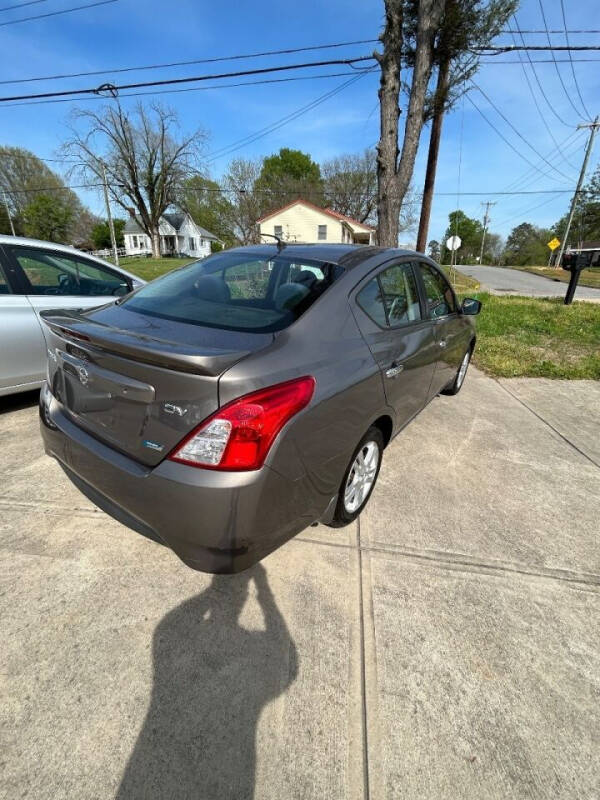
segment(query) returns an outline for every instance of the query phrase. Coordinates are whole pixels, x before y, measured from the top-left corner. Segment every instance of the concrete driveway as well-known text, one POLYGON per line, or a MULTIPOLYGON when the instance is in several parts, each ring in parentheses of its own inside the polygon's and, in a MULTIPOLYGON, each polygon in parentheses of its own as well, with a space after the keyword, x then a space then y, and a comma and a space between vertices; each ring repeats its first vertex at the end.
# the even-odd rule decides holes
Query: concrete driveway
POLYGON ((42 453, 34 405, 6 400, 0 419, 0 608, 2 613, 0 792, 1 798, 177 800, 440 798, 598 798, 600 783, 600 681, 598 512, 600 497, 600 385, 525 380, 496 382, 473 370, 458 398, 439 398, 388 448, 378 486, 360 522, 342 530, 312 527, 244 575, 215 578, 188 570, 169 551, 133 533, 94 509, 42 453))
MULTIPOLYGON (((484 289, 496 294, 506 294, 547 297, 559 296, 564 298, 568 284, 557 281, 538 275, 513 269, 489 266, 466 266, 460 265, 456 267, 463 273, 472 277, 479 281, 484 289)), ((600 289, 580 286, 576 289, 575 300, 583 299, 600 301, 600 289)))

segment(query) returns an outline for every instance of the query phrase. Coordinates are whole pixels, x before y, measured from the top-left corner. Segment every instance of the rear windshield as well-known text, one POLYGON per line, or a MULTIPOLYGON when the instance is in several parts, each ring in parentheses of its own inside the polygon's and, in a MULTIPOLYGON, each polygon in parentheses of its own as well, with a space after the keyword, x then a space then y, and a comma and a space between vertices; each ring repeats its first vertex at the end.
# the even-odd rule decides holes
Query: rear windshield
POLYGON ((270 332, 283 329, 299 318, 343 271, 340 266, 320 261, 299 260, 286 256, 284 252, 273 256, 231 252, 218 254, 175 271, 147 285, 121 302, 131 311, 176 321, 237 331, 270 332))

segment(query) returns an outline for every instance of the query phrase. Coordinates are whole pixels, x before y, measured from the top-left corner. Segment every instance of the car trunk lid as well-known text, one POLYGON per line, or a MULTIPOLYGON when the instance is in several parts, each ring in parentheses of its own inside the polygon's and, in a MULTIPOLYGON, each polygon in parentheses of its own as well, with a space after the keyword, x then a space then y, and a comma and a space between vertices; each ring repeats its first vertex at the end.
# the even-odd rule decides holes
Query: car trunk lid
POLYGON ((272 343, 272 334, 245 334, 160 319, 147 320, 140 315, 111 305, 90 312, 64 311, 42 311, 48 346, 50 387, 73 422, 106 444, 149 466, 158 464, 187 433, 219 407, 218 380, 222 372, 249 354, 272 343))

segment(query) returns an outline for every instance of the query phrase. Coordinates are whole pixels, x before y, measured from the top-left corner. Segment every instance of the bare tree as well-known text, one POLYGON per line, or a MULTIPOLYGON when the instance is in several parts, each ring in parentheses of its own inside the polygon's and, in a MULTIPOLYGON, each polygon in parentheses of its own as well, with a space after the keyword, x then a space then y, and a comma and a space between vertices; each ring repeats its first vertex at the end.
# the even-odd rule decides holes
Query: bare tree
POLYGON ((62 147, 65 154, 78 160, 79 164, 74 169, 82 174, 85 180, 101 180, 104 164, 109 178, 109 192, 115 202, 128 211, 132 208, 141 227, 151 239, 153 256, 160 257, 159 221, 162 215, 177 199, 180 188, 187 179, 200 171, 202 147, 208 136, 202 129, 183 137, 178 130, 178 120, 174 112, 158 104, 146 107, 140 102, 129 115, 117 101, 97 112, 88 109, 75 111, 71 139, 62 147))
POLYGON ((256 190, 256 183, 261 173, 262 161, 258 160, 234 159, 229 165, 228 170, 223 180, 223 187, 227 194, 230 204, 228 223, 236 238, 242 245, 260 242, 257 223, 265 208, 265 199, 261 192, 256 190))
POLYGON ((433 47, 444 5, 444 0, 417 0, 415 52, 410 87, 410 92, 401 153, 398 145, 400 77, 404 38, 403 31, 404 12, 408 0, 385 0, 385 27, 382 35, 383 53, 374 52, 381 69, 379 96, 380 106, 380 137, 377 149, 378 197, 378 236, 380 244, 393 247, 397 245, 399 216, 403 200, 411 182, 420 135, 424 122, 424 111, 433 60, 433 47))
POLYGON ((360 153, 342 155, 325 162, 320 166, 325 185, 325 194, 328 205, 334 210, 362 222, 373 223, 375 219, 377 196, 377 161, 376 153, 373 148, 369 148, 360 153))

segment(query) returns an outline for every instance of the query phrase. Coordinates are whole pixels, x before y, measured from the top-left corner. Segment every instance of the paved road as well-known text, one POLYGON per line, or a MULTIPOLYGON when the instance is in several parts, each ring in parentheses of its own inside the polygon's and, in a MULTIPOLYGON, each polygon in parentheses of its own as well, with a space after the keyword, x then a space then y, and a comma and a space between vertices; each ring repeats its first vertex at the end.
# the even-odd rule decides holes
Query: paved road
MULTIPOLYGON (((496 294, 514 294, 530 296, 557 296, 564 297, 568 284, 555 281, 548 278, 519 270, 489 266, 465 266, 461 265, 457 268, 465 274, 473 277, 481 283, 483 288, 488 289, 496 294)), ((591 299, 600 301, 600 289, 584 287, 578 287, 575 294, 575 299, 591 299)))
POLYGON ((359 523, 344 529, 309 528, 245 575, 215 578, 188 570, 169 551, 119 525, 94 508, 41 451, 35 406, 6 401, 0 417, 0 608, 2 636, 0 651, 0 797, 42 800, 192 800, 416 800, 512 798, 596 798, 600 779, 598 698, 600 690, 600 556, 597 515, 600 497, 600 385, 592 382, 494 381, 472 370, 458 398, 437 398, 386 452, 378 486, 359 523))

